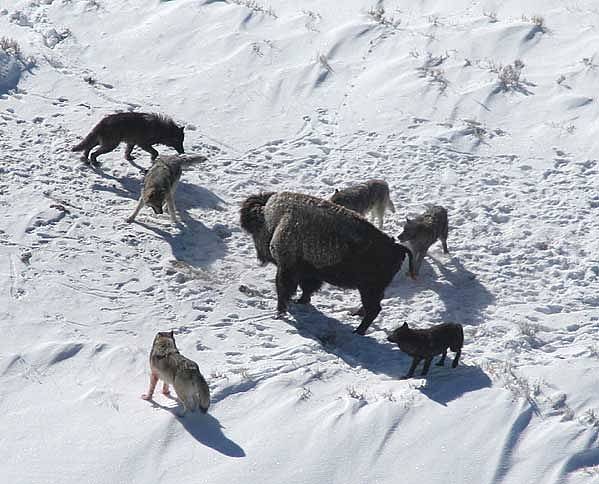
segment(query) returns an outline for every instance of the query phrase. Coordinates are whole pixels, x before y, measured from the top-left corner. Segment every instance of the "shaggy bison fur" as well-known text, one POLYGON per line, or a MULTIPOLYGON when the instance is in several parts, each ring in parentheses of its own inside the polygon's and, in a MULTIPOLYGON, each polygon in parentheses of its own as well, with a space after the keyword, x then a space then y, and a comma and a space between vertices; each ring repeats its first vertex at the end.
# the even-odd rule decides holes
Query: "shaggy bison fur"
POLYGON ((363 335, 381 310, 380 304, 387 286, 400 268, 407 254, 411 274, 413 270, 412 253, 405 247, 397 243, 354 212, 329 201, 306 195, 288 192, 276 193, 264 193, 251 196, 244 201, 240 213, 241 227, 252 235, 259 260, 264 263, 272 263, 277 266, 276 283, 279 315, 287 311, 289 301, 299 285, 303 292, 297 303, 308 304, 312 296, 324 282, 340 287, 358 289, 363 306, 358 312, 363 318, 355 332, 363 335))

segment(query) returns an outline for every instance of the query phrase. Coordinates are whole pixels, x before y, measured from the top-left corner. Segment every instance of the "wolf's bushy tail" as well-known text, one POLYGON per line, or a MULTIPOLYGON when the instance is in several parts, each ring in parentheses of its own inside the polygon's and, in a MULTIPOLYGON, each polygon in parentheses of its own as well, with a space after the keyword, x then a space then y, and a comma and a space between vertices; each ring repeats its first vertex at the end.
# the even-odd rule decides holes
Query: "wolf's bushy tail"
POLYGON ((83 151, 89 148, 93 148, 97 143, 97 135, 95 127, 80 143, 72 147, 70 150, 74 152, 83 151))
POLYGON ((256 233, 261 230, 265 223, 264 214, 264 207, 268 201, 276 192, 265 192, 248 197, 243 203, 240 212, 240 223, 242 228, 249 233, 252 234, 256 233))

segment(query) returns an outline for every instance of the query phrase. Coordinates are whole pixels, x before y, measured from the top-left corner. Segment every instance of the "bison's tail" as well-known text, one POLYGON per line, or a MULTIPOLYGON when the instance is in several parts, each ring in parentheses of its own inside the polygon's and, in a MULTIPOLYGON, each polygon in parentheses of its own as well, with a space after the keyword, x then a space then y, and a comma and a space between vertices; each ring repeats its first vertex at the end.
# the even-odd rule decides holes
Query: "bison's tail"
POLYGON ((240 212, 240 223, 242 228, 250 234, 255 234, 263 228, 265 222, 264 217, 264 207, 270 198, 276 192, 266 192, 248 197, 243 203, 240 212))

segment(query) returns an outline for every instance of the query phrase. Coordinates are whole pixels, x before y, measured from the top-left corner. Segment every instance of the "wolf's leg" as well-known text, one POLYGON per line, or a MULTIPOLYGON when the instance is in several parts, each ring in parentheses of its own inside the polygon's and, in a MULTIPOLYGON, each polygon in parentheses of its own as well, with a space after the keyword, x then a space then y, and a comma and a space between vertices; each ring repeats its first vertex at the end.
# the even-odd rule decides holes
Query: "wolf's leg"
POLYGON ((302 294, 300 298, 296 302, 299 304, 309 304, 311 297, 315 292, 319 290, 323 282, 315 278, 307 277, 299 280, 299 285, 302 290, 302 294))
POLYGON ((132 155, 132 150, 133 150, 135 145, 133 144, 128 144, 126 145, 125 154, 125 159, 128 161, 133 161, 134 159, 134 157, 132 155))
POLYGON ((426 376, 430 368, 431 363, 433 358, 431 357, 427 358, 426 357, 425 361, 422 373, 421 372, 421 376, 426 376))
POLYGON ((286 312, 287 312, 288 303, 293 294, 296 292, 298 283, 297 275, 295 269, 290 267, 286 267, 278 266, 276 277, 277 299, 277 311, 280 316, 286 312))
POLYGON ((417 366, 420 362, 421 361, 421 357, 417 356, 413 356, 413 360, 410 368, 407 374, 403 377, 404 379, 412 377, 417 366))
POLYGON ((448 223, 445 223, 440 238, 441 240, 444 253, 447 254, 449 253, 447 246, 448 230, 448 223))
POLYGON ((151 154, 151 158, 152 162, 158 157, 159 153, 150 145, 139 145, 141 149, 151 154))
POLYGON ((163 382, 162 394, 163 393, 165 395, 170 395, 170 393, 169 384, 167 382, 163 382))
POLYGON ((373 321, 378 315, 381 309, 380 301, 382 300, 385 291, 371 290, 360 290, 361 299, 364 310, 364 316, 359 326, 353 331, 358 334, 364 335, 366 331, 373 321))
POLYGON ((143 192, 134 211, 131 216, 126 219, 127 222, 130 223, 134 221, 139 212, 143 207, 145 204, 143 197, 143 192))
POLYGON ((177 222, 176 210, 175 205, 173 191, 172 191, 167 195, 166 200, 167 206, 170 218, 172 222, 176 224, 177 222))
POLYGON ((415 274, 418 275, 422 262, 423 262, 426 251, 423 251, 418 253, 417 257, 415 258, 414 271, 415 274))
POLYGON ((90 152, 97 144, 94 143, 93 145, 86 148, 83 153, 81 157, 81 160, 85 162, 89 161, 89 154, 90 152))
POLYGON ((435 364, 438 366, 444 366, 445 361, 447 353, 447 349, 444 349, 441 359, 435 364))
POLYGON ((456 368, 458 365, 459 360, 461 356, 461 349, 462 348, 458 349, 455 355, 454 359, 452 363, 452 368, 456 368))
POLYGON ((378 227, 381 231, 383 228, 385 210, 385 206, 381 204, 375 208, 375 213, 378 219, 378 227))
POLYGON ((447 245, 447 238, 445 237, 446 238, 442 238, 441 241, 444 253, 447 254, 449 253, 447 245))
POLYGON ((119 143, 115 143, 105 144, 100 145, 100 147, 90 155, 90 161, 93 163, 97 163, 97 157, 100 155, 105 154, 112 151, 117 147, 119 143))
POLYGON ((147 393, 143 394, 141 398, 147 400, 151 400, 156 386, 158 381, 158 375, 152 372, 151 374, 150 381, 150 385, 147 393))

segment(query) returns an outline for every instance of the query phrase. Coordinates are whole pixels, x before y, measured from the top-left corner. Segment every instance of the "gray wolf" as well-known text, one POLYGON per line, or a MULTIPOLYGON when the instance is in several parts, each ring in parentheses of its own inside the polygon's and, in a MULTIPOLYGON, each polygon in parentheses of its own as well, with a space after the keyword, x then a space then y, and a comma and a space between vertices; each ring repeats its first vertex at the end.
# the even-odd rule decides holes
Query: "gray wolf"
POLYGON ((176 346, 173 331, 169 332, 158 332, 155 336, 149 358, 151 371, 150 384, 147 394, 141 395, 144 400, 151 400, 156 386, 159 379, 163 381, 163 394, 170 395, 169 385, 173 386, 178 397, 183 405, 183 415, 188 411, 193 412, 199 409, 206 414, 210 404, 210 394, 208 384, 200 372, 197 363, 181 355, 176 346))
POLYGON ((412 364, 408 372, 403 378, 411 378, 417 366, 422 359, 425 359, 422 377, 427 374, 434 356, 442 353, 442 358, 438 361, 437 366, 444 366, 444 364, 448 348, 455 352, 455 356, 452 365, 453 369, 457 367, 464 341, 463 329, 461 324, 449 323, 440 324, 427 329, 413 329, 409 328, 408 324, 404 323, 403 325, 393 331, 388 337, 388 341, 398 344, 399 348, 413 358, 412 364))
POLYGON ((376 179, 372 179, 363 183, 352 186, 342 190, 335 190, 335 193, 331 196, 330 201, 337 204, 354 211, 365 217, 369 211, 373 216, 373 222, 378 218, 378 227, 382 230, 385 211, 388 209, 395 214, 395 207, 390 199, 388 184, 384 180, 376 179))
POLYGON ((81 142, 72 148, 72 151, 83 151, 82 160, 97 163, 97 157, 113 150, 122 142, 126 142, 125 159, 133 162, 132 149, 137 145, 143 150, 151 154, 152 162, 158 157, 158 153, 151 145, 160 144, 172 147, 180 154, 184 153, 183 143, 184 139, 184 128, 177 126, 173 120, 165 116, 152 113, 127 112, 108 115, 103 118, 81 142), (98 149, 90 154, 91 149, 100 144, 98 149))
POLYGON ((259 262, 276 264, 277 309, 279 316, 287 311, 289 301, 299 285, 303 292, 297 303, 308 304, 312 295, 326 282, 338 287, 359 289, 363 307, 356 313, 364 317, 355 332, 363 335, 381 310, 380 304, 387 286, 400 268, 407 254, 411 273, 413 268, 411 252, 402 245, 398 244, 355 212, 326 200, 298 193, 282 192, 278 193, 264 193, 248 197, 243 203, 240 212, 240 222, 243 229, 252 235, 259 262))
POLYGON ((420 267, 429 247, 437 240, 440 240, 445 254, 449 253, 447 246, 448 228, 448 223, 447 210, 441 206, 430 206, 423 214, 419 215, 413 219, 406 218, 406 222, 403 231, 398 237, 400 242, 406 242, 411 249, 416 260, 415 265, 415 273, 418 274, 420 267))
POLYGON ((133 213, 126 221, 130 223, 134 221, 139 212, 145 205, 149 205, 153 209, 156 214, 163 214, 163 205, 166 203, 171 221, 177 224, 176 210, 174 198, 177 184, 181 176, 182 170, 182 161, 173 155, 172 157, 161 157, 157 159, 148 171, 144 178, 140 199, 133 213))

